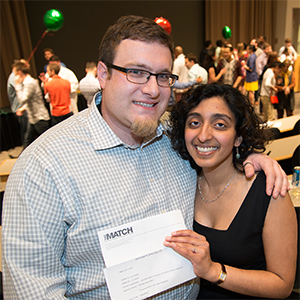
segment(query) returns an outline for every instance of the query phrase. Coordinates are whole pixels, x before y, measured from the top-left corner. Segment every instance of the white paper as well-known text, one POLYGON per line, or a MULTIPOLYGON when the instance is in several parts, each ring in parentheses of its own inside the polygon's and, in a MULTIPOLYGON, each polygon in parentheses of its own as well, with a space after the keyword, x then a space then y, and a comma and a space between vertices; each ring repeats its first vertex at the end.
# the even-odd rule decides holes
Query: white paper
POLYGON ((112 299, 121 300, 143 299, 155 294, 192 279, 196 277, 193 271, 192 265, 189 261, 172 250, 163 245, 166 236, 170 235, 172 231, 186 229, 181 212, 179 211, 173 211, 126 224, 98 232, 99 238, 104 260, 107 268, 104 272, 106 279, 108 288, 112 299))

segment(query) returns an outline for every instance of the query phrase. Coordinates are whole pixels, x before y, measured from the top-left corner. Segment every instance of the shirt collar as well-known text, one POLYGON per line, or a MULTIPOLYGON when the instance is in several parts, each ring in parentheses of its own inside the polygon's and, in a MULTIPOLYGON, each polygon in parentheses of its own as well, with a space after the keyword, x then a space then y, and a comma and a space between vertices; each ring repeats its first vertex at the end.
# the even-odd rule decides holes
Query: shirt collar
POLYGON ((111 129, 105 121, 99 111, 97 107, 101 102, 102 98, 101 92, 98 92, 95 96, 95 101, 93 101, 91 106, 89 109, 88 124, 91 135, 93 145, 95 150, 103 150, 121 146, 132 149, 136 149, 140 147, 144 147, 160 137, 164 134, 164 129, 161 123, 157 129, 155 134, 145 139, 141 146, 133 146, 125 144, 111 129))

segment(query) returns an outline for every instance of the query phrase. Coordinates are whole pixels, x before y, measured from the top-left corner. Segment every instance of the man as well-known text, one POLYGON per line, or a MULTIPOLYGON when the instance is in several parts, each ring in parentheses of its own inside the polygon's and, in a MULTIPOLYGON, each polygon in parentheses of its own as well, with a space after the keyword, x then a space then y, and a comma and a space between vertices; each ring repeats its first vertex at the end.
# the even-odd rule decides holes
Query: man
MULTIPOLYGON (((47 71, 47 67, 49 63, 50 58, 54 55, 55 55, 54 51, 50 48, 46 48, 43 50, 44 56, 44 57, 47 61, 48 62, 45 66, 44 64, 44 73, 48 72, 47 71)), ((62 62, 60 62, 61 66, 66 67, 66 65, 62 62)))
POLYGON ((268 56, 269 53, 272 52, 272 47, 269 43, 265 42, 262 46, 263 53, 256 59, 256 72, 259 78, 261 76, 264 66, 267 64, 268 56))
POLYGON ((267 39, 266 37, 267 36, 260 35, 258 39, 258 47, 262 49, 263 49, 264 42, 265 44, 267 39))
POLYGON ((51 122, 52 126, 53 126, 69 117, 74 114, 70 109, 71 104, 70 97, 71 86, 69 81, 61 78, 59 75, 60 67, 58 64, 52 63, 47 66, 47 72, 51 80, 45 83, 44 88, 45 96, 46 100, 50 102, 52 107, 51 112, 51 122))
POLYGON ((18 116, 22 115, 26 109, 28 120, 28 124, 24 139, 24 149, 31 143, 40 135, 44 132, 49 128, 49 120, 50 118, 47 110, 44 104, 44 101, 42 96, 42 92, 39 86, 38 81, 30 76, 28 67, 25 63, 17 62, 13 66, 15 77, 15 87, 18 100, 21 106, 16 112, 18 116))
POLYGON ((292 42, 290 38, 286 38, 285 41, 285 45, 280 48, 278 53, 278 57, 280 57, 284 52, 285 48, 287 48, 289 52, 289 56, 291 57, 291 61, 294 63, 297 59, 297 53, 293 46, 292 47, 292 42))
MULTIPOLYGON (((8 79, 7 84, 7 90, 8 98, 10 102, 11 111, 12 111, 15 117, 18 121, 20 128, 20 132, 21 144, 24 145, 24 139, 28 124, 28 120, 26 110, 22 115, 18 116, 16 113, 17 111, 21 106, 21 105, 18 100, 15 88, 15 67, 12 66, 12 71, 8 79)), ((29 69, 30 67, 24 59, 21 59, 20 62, 26 63, 29 69)))
MULTIPOLYGON (((183 49, 181 46, 177 46, 174 51, 175 57, 172 73, 178 75, 178 82, 181 83, 185 83, 189 82, 188 77, 188 70, 186 66, 185 65, 185 56, 183 53, 183 49)), ((187 89, 180 89, 174 86, 173 90, 174 92, 172 97, 178 101, 186 90, 187 89)))
POLYGON ((220 78, 219 82, 223 84, 227 84, 231 85, 235 88, 238 88, 239 84, 240 84, 243 77, 242 71, 241 68, 241 63, 237 60, 233 58, 233 48, 231 44, 228 44, 223 46, 223 56, 224 58, 220 60, 217 67, 218 73, 219 73, 221 69, 225 68, 226 70, 225 74, 220 78))
POLYGON ((87 102, 87 106, 90 107, 90 106, 95 94, 100 90, 100 87, 99 82, 96 77, 97 71, 97 66, 95 62, 88 62, 87 61, 85 70, 86 72, 86 76, 80 80, 79 85, 79 89, 82 94, 85 98, 87 102))
MULTIPOLYGON (((7 299, 17 298, 26 299, 110 299, 103 274, 104 263, 98 237, 98 231, 176 209, 181 210, 187 227, 192 229, 194 200, 197 175, 187 162, 179 158, 171 148, 170 141, 157 122, 166 109, 170 95, 170 88, 178 77, 171 74, 173 59, 173 44, 170 36, 153 20, 136 16, 124 16, 109 28, 102 40, 99 51, 98 76, 101 88, 90 108, 66 120, 63 126, 55 126, 34 146, 29 148, 16 163, 6 186, 2 229, 4 277, 4 290, 7 299)), ((196 299, 198 291, 197 283, 192 280, 155 296, 156 299, 196 299)), ((284 180, 275 187, 276 194, 286 191, 286 177, 279 171, 276 181, 284 180)), ((266 168, 279 168, 269 157, 261 160, 266 168)), ((275 172, 271 172, 273 179, 269 177, 268 193, 272 190, 275 172)), ((253 175, 253 168, 248 164, 245 169, 253 175)), ((255 158, 266 157, 259 154, 255 158)))
POLYGON ((257 58, 263 53, 263 50, 262 49, 258 47, 258 40, 256 39, 252 39, 250 43, 251 46, 252 44, 255 48, 255 54, 257 58))
MULTIPOLYGON (((60 66, 60 70, 58 74, 60 77, 69 81, 71 85, 71 91, 70 95, 71 103, 71 109, 74 114, 78 112, 77 102, 77 98, 78 80, 74 72, 67 68, 62 66, 59 58, 57 55, 53 55, 49 60, 49 64, 50 64, 54 63, 59 65, 60 66)), ((49 79, 49 75, 47 74, 41 73, 39 77, 42 82, 42 87, 49 79)))
POLYGON ((197 58, 195 54, 191 53, 189 53, 185 59, 185 64, 189 71, 188 72, 188 77, 189 81, 193 81, 200 77, 202 78, 202 84, 206 84, 208 80, 208 74, 206 70, 197 63, 197 58))
POLYGON ((188 70, 185 65, 185 56, 183 53, 183 49, 181 46, 177 46, 175 49, 175 58, 172 72, 177 75, 179 76, 178 82, 188 82, 188 70))

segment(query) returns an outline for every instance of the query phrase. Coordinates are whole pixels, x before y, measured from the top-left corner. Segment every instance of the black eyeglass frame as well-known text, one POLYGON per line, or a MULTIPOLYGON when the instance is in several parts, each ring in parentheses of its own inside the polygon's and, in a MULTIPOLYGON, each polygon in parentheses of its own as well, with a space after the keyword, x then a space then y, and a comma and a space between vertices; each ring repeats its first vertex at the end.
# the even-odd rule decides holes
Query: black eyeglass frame
POLYGON ((112 64, 108 63, 106 63, 107 67, 110 68, 111 68, 126 74, 126 78, 129 82, 137 84, 144 84, 148 82, 151 76, 155 76, 157 84, 161 87, 172 87, 175 83, 175 81, 179 79, 178 75, 169 73, 153 73, 147 70, 140 69, 134 68, 126 68, 112 64), (131 81, 133 80, 129 80, 128 75, 127 75, 129 71, 141 71, 149 74, 150 75, 146 77, 147 81, 142 83, 131 81), (171 85, 166 86, 159 84, 158 80, 158 76, 162 76, 160 75, 169 75, 170 77, 173 81, 171 85))

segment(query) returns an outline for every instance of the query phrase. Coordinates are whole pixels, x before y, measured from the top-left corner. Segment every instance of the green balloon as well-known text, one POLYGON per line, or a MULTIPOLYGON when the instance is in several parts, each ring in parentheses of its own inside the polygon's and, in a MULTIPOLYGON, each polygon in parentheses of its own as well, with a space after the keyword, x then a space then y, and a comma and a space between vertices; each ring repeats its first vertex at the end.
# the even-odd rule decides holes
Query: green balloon
POLYGON ((232 34, 231 33, 231 29, 227 26, 225 26, 222 30, 222 34, 225 39, 229 39, 230 38, 232 34))
POLYGON ((57 10, 53 9, 51 9, 46 12, 44 16, 44 23, 48 30, 55 31, 59 30, 63 25, 64 18, 61 12, 57 10))

